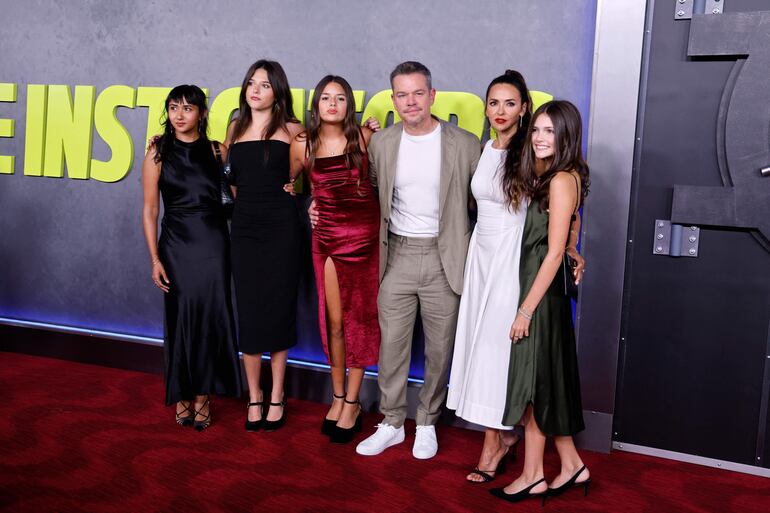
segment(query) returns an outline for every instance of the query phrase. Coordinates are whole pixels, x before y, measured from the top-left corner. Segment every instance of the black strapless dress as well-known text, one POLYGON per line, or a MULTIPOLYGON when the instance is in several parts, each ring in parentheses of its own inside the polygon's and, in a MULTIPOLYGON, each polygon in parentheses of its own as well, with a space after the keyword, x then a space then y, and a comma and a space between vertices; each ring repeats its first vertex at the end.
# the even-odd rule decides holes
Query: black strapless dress
POLYGON ((164 209, 158 246, 159 256, 170 281, 170 291, 164 295, 165 305, 164 339, 166 403, 170 405, 181 400, 192 400, 197 395, 215 394, 238 396, 241 390, 240 366, 235 339, 230 286, 229 245, 226 220, 221 204, 220 171, 209 142, 200 138, 191 144, 175 140, 172 153, 162 165, 159 183, 164 209))
POLYGON ((281 351, 293 347, 297 341, 297 301, 300 267, 301 230, 298 204, 295 199, 282 189, 289 179, 289 144, 275 140, 259 140, 234 143, 230 148, 231 175, 237 190, 231 225, 232 259, 237 306, 240 348, 243 353, 250 354, 281 351))

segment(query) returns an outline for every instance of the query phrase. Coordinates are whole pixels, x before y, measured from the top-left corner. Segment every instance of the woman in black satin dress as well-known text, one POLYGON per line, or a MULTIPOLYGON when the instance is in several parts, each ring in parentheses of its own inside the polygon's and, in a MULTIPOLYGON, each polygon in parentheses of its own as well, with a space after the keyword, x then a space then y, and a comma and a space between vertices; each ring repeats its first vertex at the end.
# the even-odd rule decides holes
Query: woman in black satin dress
POLYGON ((289 85, 282 67, 275 61, 259 60, 250 67, 246 74, 241 88, 238 115, 229 128, 226 142, 230 150, 231 177, 235 199, 231 228, 232 262, 237 305, 240 348, 242 352, 249 390, 245 430, 255 431, 261 428, 272 432, 284 424, 284 379, 288 350, 296 344, 296 322, 298 283, 300 264, 301 229, 298 206, 294 198, 285 192, 283 187, 289 180, 289 142, 304 129, 294 116, 289 85), (265 401, 260 387, 261 353, 271 353, 272 386, 269 401, 265 401))
POLYGON ((209 394, 239 396, 241 388, 240 368, 235 341, 233 314, 231 301, 229 249, 226 220, 221 202, 221 169, 214 152, 219 143, 208 140, 206 96, 196 85, 183 85, 172 89, 165 102, 166 117, 163 134, 150 145, 143 163, 142 174, 144 196, 143 219, 144 232, 152 261, 152 280, 164 292, 165 306, 164 339, 166 405, 176 404, 176 421, 183 426, 194 425, 197 430, 204 430, 211 422, 209 394), (159 208, 159 191, 163 198, 164 212, 161 235, 157 239, 157 224, 159 208))

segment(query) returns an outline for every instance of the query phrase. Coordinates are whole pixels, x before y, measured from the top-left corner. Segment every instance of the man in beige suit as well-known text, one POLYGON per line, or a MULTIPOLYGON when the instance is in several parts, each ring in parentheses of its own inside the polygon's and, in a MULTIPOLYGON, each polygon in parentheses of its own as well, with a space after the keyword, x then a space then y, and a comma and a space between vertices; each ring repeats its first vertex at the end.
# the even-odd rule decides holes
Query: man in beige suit
POLYGON ((357 453, 364 455, 375 455, 405 439, 403 424, 407 413, 407 384, 414 324, 419 305, 425 338, 425 360, 424 383, 420 391, 416 418, 417 430, 413 451, 415 458, 426 459, 433 457, 437 451, 435 428, 445 396, 449 361, 452 353, 464 267, 471 229, 468 214, 470 181, 480 156, 479 140, 468 132, 431 116, 430 109, 435 97, 429 70, 422 64, 409 61, 398 65, 391 74, 394 107, 403 121, 375 134, 369 146, 370 174, 378 188, 381 213, 380 248, 380 288, 378 298, 379 321, 382 335, 378 368, 381 397, 380 408, 385 417, 375 433, 357 446, 357 453))

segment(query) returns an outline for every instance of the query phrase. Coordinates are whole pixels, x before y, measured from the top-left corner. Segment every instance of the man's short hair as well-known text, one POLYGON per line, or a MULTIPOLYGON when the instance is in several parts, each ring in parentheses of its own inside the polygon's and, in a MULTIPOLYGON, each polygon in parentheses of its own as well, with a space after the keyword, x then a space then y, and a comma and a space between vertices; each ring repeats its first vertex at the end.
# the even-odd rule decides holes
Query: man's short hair
POLYGON ((393 86, 393 81, 396 76, 415 73, 419 73, 425 76, 428 85, 428 89, 432 89, 432 79, 430 70, 426 66, 419 62, 415 61, 407 61, 397 65, 391 73, 390 76, 391 89, 393 86))

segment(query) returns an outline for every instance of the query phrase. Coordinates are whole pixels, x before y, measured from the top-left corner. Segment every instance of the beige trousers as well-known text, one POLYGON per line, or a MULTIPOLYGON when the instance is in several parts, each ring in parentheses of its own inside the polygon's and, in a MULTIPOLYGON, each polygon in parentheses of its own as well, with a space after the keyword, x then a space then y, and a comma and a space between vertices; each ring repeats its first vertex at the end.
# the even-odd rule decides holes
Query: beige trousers
POLYGON ((436 238, 413 238, 389 234, 387 266, 380 287, 378 297, 379 322, 381 330, 381 341, 378 371, 378 380, 380 392, 380 410, 385 416, 384 423, 397 427, 403 426, 407 413, 407 383, 411 354, 414 325, 419 305, 424 332, 425 348, 424 383, 419 393, 419 403, 415 420, 418 425, 434 425, 437 421, 445 398, 449 362, 452 354, 459 304, 459 296, 453 292, 446 278, 440 259, 436 238))

